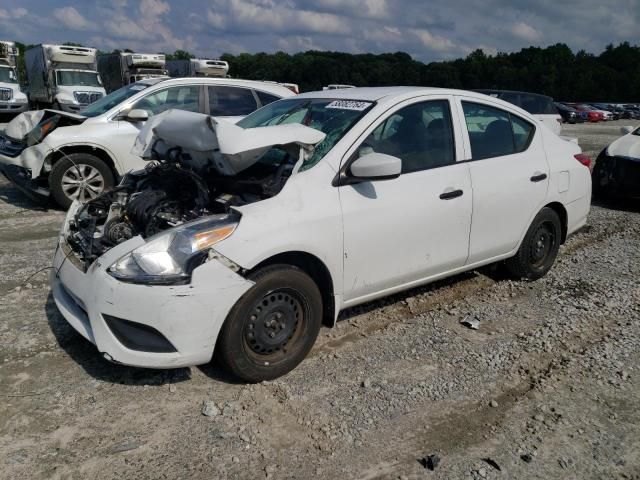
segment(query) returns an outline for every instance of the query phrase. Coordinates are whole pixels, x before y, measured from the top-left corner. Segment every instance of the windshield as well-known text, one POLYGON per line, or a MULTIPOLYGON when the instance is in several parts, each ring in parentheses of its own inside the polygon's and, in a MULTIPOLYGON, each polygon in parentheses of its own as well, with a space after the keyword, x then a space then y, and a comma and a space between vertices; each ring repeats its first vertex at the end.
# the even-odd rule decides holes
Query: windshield
POLYGON ((139 92, 149 87, 149 85, 142 83, 135 83, 123 87, 105 96, 81 110, 79 113, 87 117, 94 117, 105 113, 139 92))
POLYGON ((18 83, 16 73, 14 68, 10 67, 0 67, 0 82, 7 83, 18 83))
POLYGON ((81 71, 70 71, 58 70, 56 73, 57 85, 62 86, 86 86, 101 87, 102 85, 97 72, 81 71))
POLYGON ((270 104, 258 110, 239 121, 237 125, 244 128, 251 128, 274 125, 297 123, 319 130, 326 134, 326 138, 316 146, 313 154, 301 166, 300 171, 306 170, 317 164, 346 133, 374 104, 372 102, 349 100, 323 99, 310 99, 291 99, 281 100, 270 104))

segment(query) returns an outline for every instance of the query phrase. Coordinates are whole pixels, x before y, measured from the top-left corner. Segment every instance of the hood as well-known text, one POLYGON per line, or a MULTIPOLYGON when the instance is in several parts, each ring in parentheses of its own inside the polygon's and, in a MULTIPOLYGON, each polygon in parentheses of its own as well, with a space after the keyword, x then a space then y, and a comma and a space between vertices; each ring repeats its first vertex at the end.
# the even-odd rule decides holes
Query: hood
POLYGON ((84 116, 55 110, 45 109, 47 110, 29 111, 20 114, 10 121, 5 128, 5 134, 9 137, 16 140, 21 140, 30 132, 35 129, 37 125, 46 120, 55 116, 59 116, 56 120, 56 126, 65 126, 79 124, 83 123, 87 119, 84 116))
POLYGON ((323 132, 300 124, 277 125, 246 129, 224 120, 216 119, 208 115, 178 110, 169 110, 150 119, 141 130, 135 142, 132 153, 145 159, 157 159, 157 152, 164 152, 173 147, 181 147, 184 151, 204 155, 213 161, 214 168, 222 175, 230 176, 235 175, 255 164, 262 155, 274 146, 296 146, 300 148, 301 156, 305 157, 311 154, 315 145, 321 142, 327 136, 323 132))
POLYGON ((616 156, 630 158, 640 160, 640 129, 636 129, 634 132, 625 135, 611 143, 608 147, 607 150, 609 156, 616 156))

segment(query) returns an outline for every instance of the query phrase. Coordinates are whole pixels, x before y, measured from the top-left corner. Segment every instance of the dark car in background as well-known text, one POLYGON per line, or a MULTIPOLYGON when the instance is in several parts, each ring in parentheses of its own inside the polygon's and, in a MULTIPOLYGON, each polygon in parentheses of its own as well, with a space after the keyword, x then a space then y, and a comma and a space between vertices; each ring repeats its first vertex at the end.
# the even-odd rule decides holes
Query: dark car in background
POLYGON ((588 121, 588 116, 586 112, 581 112, 577 110, 570 106, 565 105, 561 103, 554 103, 564 123, 574 124, 579 123, 583 123, 588 121))
POLYGON ((592 190, 594 198, 607 199, 634 198, 640 198, 640 127, 635 128, 629 126, 621 128, 622 136, 603 149, 597 158, 592 174, 592 190))
POLYGON ((477 92, 497 98, 513 104, 533 115, 542 122, 556 134, 560 134, 561 130, 562 118, 551 97, 535 93, 505 90, 491 89, 478 89, 477 92))

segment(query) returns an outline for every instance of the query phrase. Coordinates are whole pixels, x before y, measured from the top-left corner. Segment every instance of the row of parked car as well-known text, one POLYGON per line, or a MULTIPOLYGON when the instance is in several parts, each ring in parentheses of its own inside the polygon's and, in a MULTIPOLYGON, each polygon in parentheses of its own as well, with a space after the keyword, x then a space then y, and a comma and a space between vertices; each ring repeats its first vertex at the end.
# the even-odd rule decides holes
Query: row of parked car
POLYGON ((115 363, 155 368, 171 368, 208 363, 214 354, 234 375, 251 382, 273 379, 293 369, 309 353, 322 324, 332 326, 341 310, 451 275, 501 261, 513 277, 534 280, 548 273, 565 238, 585 225, 591 202, 591 162, 576 143, 562 138, 543 124, 559 125, 549 107, 538 98, 518 93, 515 99, 536 114, 501 99, 476 92, 420 87, 349 88, 299 94, 279 85, 219 78, 154 78, 127 85, 75 113, 50 110, 26 112, 15 118, 0 136, 0 162, 11 179, 26 190, 47 194, 69 209, 59 236, 50 277, 53 299, 68 323, 95 346, 104 358, 115 363))
POLYGON ((640 119, 640 104, 632 104, 580 103, 556 102, 555 105, 564 122, 573 124, 587 122, 596 122, 623 119, 640 119))

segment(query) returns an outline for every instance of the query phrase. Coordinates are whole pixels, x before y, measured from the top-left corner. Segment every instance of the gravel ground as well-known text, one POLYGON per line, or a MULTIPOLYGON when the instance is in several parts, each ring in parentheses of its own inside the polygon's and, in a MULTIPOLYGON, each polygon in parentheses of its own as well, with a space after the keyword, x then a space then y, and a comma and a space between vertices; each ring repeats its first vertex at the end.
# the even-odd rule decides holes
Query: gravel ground
MULTIPOLYGON (((507 281, 494 269, 473 272, 344 312, 336 329, 324 329, 311 355, 292 373, 276 381, 252 385, 237 384, 215 366, 167 371, 152 371, 112 365, 99 358, 96 349, 73 331, 57 311, 50 296, 46 271, 30 275, 49 264, 63 212, 38 209, 5 181, 0 180, 0 381, 0 476, 13 479, 61 478, 363 478, 418 478, 485 479, 493 478, 640 479, 640 238, 640 205, 594 205, 588 226, 563 245, 556 265, 545 278, 533 283, 507 281), (479 330, 468 329, 460 320, 479 320, 479 330)), ((578 137, 586 152, 595 156, 629 120, 596 125, 566 126, 564 134, 578 137)))

